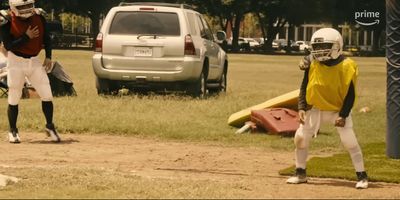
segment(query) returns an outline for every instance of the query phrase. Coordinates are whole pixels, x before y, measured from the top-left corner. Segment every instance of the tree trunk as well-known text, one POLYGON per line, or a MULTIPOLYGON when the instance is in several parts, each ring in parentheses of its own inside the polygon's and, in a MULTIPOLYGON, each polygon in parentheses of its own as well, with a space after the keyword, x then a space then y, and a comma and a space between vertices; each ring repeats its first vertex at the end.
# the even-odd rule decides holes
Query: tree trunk
POLYGON ((266 32, 264 24, 265 23, 259 12, 257 12, 257 17, 259 21, 260 27, 262 34, 263 45, 262 47, 263 51, 266 51, 266 32))
POLYGON ((276 17, 274 18, 270 18, 268 22, 267 39, 266 44, 266 48, 270 50, 272 50, 272 43, 276 36, 284 25, 286 24, 287 20, 280 18, 276 17), (278 22, 276 26, 274 26, 274 24, 277 20, 278 22))
POLYGON ((380 37, 383 30, 381 29, 377 29, 375 30, 374 31, 373 39, 372 50, 375 54, 376 53, 378 52, 379 48, 380 37))
POLYGON ((219 24, 221 29, 219 30, 225 30, 225 32, 226 32, 224 20, 224 17, 221 15, 219 15, 218 18, 219 24))
POLYGON ((274 17, 270 17, 268 20, 268 28, 266 33, 267 37, 266 35, 267 40, 265 41, 265 45, 264 49, 267 51, 272 51, 272 43, 276 35, 276 33, 274 27, 274 23, 275 23, 277 19, 274 17))
POLYGON ((233 51, 238 51, 240 47, 239 46, 238 42, 240 31, 240 26, 241 20, 243 16, 242 14, 237 14, 239 15, 236 15, 234 22, 234 26, 232 32, 233 34, 232 39, 233 51))
POLYGON ((293 30, 294 28, 293 24, 289 23, 288 32, 287 46, 286 53, 290 53, 292 49, 291 50, 291 45, 292 43, 290 42, 294 41, 294 34, 293 30))
POLYGON ((92 38, 92 48, 94 48, 94 45, 96 41, 96 38, 99 32, 100 20, 100 13, 94 13, 89 16, 89 19, 90 17, 92 23, 91 24, 91 34, 90 34, 92 38))

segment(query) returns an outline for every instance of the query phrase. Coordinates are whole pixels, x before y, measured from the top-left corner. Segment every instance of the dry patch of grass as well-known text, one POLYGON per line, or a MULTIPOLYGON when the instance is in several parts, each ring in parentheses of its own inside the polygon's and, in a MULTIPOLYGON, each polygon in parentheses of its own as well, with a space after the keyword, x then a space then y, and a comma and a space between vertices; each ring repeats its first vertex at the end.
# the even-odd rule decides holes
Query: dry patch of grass
POLYGON ((148 178, 136 176, 128 173, 113 171, 98 170, 81 168, 77 169, 73 168, 16 168, 12 169, 8 168, 0 168, 1 173, 10 173, 23 179, 19 182, 8 186, 0 190, 0 198, 27 199, 51 199, 74 198, 109 199, 124 198, 133 199, 178 198, 233 198, 241 193, 240 188, 236 190, 235 183, 220 183, 212 181, 200 180, 183 180, 156 178, 148 178))

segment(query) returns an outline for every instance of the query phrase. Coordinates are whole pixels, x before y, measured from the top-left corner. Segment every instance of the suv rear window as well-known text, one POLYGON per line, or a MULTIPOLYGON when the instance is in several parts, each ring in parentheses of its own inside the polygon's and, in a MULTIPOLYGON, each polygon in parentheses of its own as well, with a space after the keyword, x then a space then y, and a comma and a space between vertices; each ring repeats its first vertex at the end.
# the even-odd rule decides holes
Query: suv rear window
POLYGON ((109 34, 130 34, 138 35, 140 34, 159 35, 180 36, 180 28, 178 16, 176 13, 144 12, 118 12, 114 17, 110 29, 109 34))

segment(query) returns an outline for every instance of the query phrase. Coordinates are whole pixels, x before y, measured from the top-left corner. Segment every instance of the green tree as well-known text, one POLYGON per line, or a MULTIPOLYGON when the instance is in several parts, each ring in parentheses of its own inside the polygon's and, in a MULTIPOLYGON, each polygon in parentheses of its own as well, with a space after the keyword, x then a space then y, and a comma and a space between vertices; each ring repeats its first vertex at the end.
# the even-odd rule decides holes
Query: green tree
POLYGON ((252 12, 251 2, 255 0, 246 0, 248 1, 240 0, 188 0, 183 2, 195 5, 198 7, 200 11, 206 13, 211 16, 219 18, 220 23, 221 27, 223 27, 225 31, 229 22, 232 26, 232 44, 234 50, 239 50, 238 40, 240 32, 240 25, 242 21, 245 14, 252 12))
POLYGON ((73 13, 78 15, 85 16, 89 17, 92 23, 91 22, 92 37, 94 41, 96 37, 96 36, 99 32, 100 24, 100 19, 101 15, 105 15, 108 11, 108 10, 114 6, 118 5, 120 1, 118 0, 68 0, 65 6, 64 11, 73 13))
POLYGON ((381 0, 341 0, 327 1, 319 0, 322 5, 320 9, 322 11, 327 11, 322 14, 318 15, 324 20, 331 22, 334 28, 338 28, 339 24, 347 23, 354 27, 352 28, 358 27, 357 30, 365 30, 374 31, 374 37, 372 47, 373 51, 377 51, 379 44, 380 38, 386 26, 386 22, 385 18, 386 12, 385 5, 385 1, 381 0), (368 12, 379 12, 380 16, 379 20, 379 24, 363 27, 356 24, 355 17, 355 12, 363 12, 364 10, 368 12))
POLYGON ((65 0, 61 1, 47 0, 36 1, 37 7, 41 7, 50 13, 52 9, 56 13, 55 15, 58 20, 60 16, 59 14, 64 12, 79 15, 85 17, 89 17, 91 21, 91 34, 93 39, 95 40, 96 36, 99 32, 101 15, 105 15, 111 7, 118 5, 122 1, 118 0, 65 0))
POLYGON ((354 26, 355 22, 355 12, 361 12, 365 11, 370 12, 378 12, 379 14, 379 23, 375 25, 371 26, 362 26, 358 29, 362 30, 366 30, 373 31, 374 33, 373 41, 372 45, 372 49, 375 53, 378 50, 380 39, 386 27, 386 17, 385 19, 386 14, 385 1, 363 0, 357 0, 359 1, 355 1, 353 10, 348 14, 351 15, 349 22, 350 21, 354 26))
POLYGON ((357 1, 357 5, 363 6, 366 9, 370 11, 375 11, 379 12, 380 16, 379 19, 379 23, 373 26, 367 27, 364 28, 367 30, 373 30, 374 32, 374 37, 372 45, 372 49, 375 53, 378 50, 379 46, 379 42, 382 35, 383 34, 386 27, 386 12, 385 1, 364 0, 363 0, 359 0, 361 1, 357 1))
MULTIPOLYGON (((268 1, 254 1, 252 5, 255 13, 258 17, 261 29, 263 36, 266 41, 264 46, 265 50, 272 50, 272 42, 281 29, 287 24, 289 24, 289 30, 291 31, 295 25, 299 25, 305 22, 310 19, 315 19, 317 15, 317 5, 314 0, 305 0, 301 1, 295 0, 272 0, 268 1)), ((292 39, 293 34, 289 33, 289 39, 292 39)))

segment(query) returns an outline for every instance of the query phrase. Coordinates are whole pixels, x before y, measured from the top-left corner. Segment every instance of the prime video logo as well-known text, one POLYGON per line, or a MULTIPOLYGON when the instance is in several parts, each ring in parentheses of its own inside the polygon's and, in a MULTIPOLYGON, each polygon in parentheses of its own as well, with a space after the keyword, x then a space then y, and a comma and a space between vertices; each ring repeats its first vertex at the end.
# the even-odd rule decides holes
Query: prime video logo
POLYGON ((357 23, 364 26, 370 26, 381 23, 380 22, 379 17, 380 17, 380 13, 378 12, 368 12, 365 10, 360 12, 355 12, 355 19, 356 23, 357 23), (360 21, 361 20, 363 21, 360 21))

